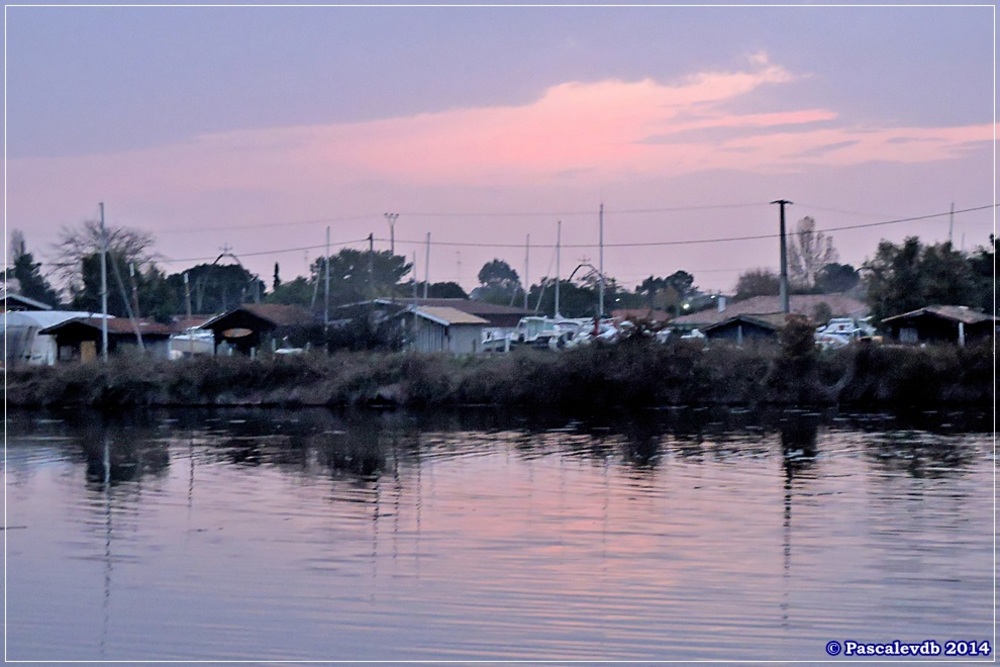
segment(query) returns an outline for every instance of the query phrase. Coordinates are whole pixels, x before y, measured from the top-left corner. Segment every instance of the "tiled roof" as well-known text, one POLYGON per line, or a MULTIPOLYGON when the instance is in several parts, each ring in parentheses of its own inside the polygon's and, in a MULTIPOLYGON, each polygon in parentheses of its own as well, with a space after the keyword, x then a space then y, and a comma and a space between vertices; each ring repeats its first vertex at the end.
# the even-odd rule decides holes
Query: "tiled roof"
POLYGON ((975 324, 987 321, 1000 321, 997 317, 965 306, 931 305, 923 308, 883 319, 883 323, 929 316, 941 318, 967 324, 975 324))
POLYGON ((236 308, 215 317, 202 324, 200 328, 211 328, 211 325, 228 318, 239 311, 243 311, 279 327, 290 326, 304 326, 316 323, 316 317, 308 310, 298 305, 272 304, 244 304, 236 308))
MULTIPOLYGON (((516 315, 525 316, 534 314, 533 311, 476 300, 457 298, 426 298, 409 299, 399 298, 396 302, 401 304, 414 305, 421 307, 449 307, 467 313, 475 315, 516 315)), ((389 299, 380 299, 376 301, 389 303, 389 299)))
MULTIPOLYGON (((782 313, 780 296, 758 296, 729 304, 721 313, 716 308, 678 317, 671 321, 672 324, 706 325, 718 323, 737 315, 752 315, 756 316, 782 313)), ((830 309, 832 316, 837 317, 849 316, 858 318, 867 316, 869 309, 864 303, 843 293, 819 294, 790 295, 789 300, 790 312, 812 317, 816 309, 821 303, 825 303, 830 309)))
POLYGON ((419 306, 415 311, 418 315, 439 323, 445 326, 462 324, 475 325, 483 325, 488 324, 488 320, 451 307, 429 306, 419 306))
MULTIPOLYGON (((40 333, 48 335, 57 331, 78 326, 102 331, 102 317, 96 317, 80 317, 68 320, 44 329, 40 333)), ((166 325, 153 321, 140 319, 135 321, 140 333, 144 335, 167 336, 171 335, 171 329, 166 325)), ((135 327, 129 318, 116 318, 108 317, 107 322, 107 329, 109 334, 117 334, 134 335, 135 327)))

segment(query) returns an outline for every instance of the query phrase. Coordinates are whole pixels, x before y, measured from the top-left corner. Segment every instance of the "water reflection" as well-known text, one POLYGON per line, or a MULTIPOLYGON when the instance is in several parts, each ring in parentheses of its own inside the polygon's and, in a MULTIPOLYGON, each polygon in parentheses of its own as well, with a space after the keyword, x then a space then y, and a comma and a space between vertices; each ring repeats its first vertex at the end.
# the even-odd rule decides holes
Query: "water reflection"
POLYGON ((492 410, 434 413, 235 409, 196 412, 179 410, 113 417, 91 415, 12 418, 10 513, 26 529, 10 542, 11 657, 23 659, 329 659, 686 659, 791 658, 820 660, 828 638, 893 630, 901 617, 916 634, 988 627, 990 547, 971 527, 991 517, 982 482, 991 474, 983 431, 924 431, 894 416, 795 411, 688 410, 580 416, 505 413, 492 410))

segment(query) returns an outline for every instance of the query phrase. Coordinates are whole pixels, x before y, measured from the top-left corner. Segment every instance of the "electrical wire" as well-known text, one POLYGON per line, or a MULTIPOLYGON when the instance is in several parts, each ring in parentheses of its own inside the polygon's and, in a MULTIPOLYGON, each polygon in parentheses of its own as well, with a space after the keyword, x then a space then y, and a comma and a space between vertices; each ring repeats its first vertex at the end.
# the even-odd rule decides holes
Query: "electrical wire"
MULTIPOLYGON (((603 248, 628 248, 677 246, 772 239, 778 238, 780 233, 681 240, 615 243, 604 243, 603 248)), ((823 232, 845 231, 921 221, 953 215, 995 209, 999 204, 990 204, 951 211, 850 225, 825 228, 823 232)), ((525 247, 523 243, 492 243, 445 241, 431 241, 431 246, 446 247, 464 247, 506 249, 520 249, 525 247)), ((241 253, 242 257, 273 255, 325 248, 325 243, 307 246, 246 253, 241 253)), ((594 243, 572 244, 562 243, 560 247, 571 249, 592 249, 600 246, 594 243)), ((196 261, 208 261, 213 257, 199 257, 197 258, 173 259, 162 260, 167 264, 196 261)), ((396 244, 424 246, 428 241, 420 240, 395 239, 396 244)), ((369 237, 356 240, 331 243, 331 246, 347 246, 367 242, 369 237)), ((556 248, 556 243, 535 243, 532 248, 556 248)), ((384 243, 390 239, 373 236, 372 240, 384 243)), ((630 212, 653 212, 653 209, 634 209, 630 212)))

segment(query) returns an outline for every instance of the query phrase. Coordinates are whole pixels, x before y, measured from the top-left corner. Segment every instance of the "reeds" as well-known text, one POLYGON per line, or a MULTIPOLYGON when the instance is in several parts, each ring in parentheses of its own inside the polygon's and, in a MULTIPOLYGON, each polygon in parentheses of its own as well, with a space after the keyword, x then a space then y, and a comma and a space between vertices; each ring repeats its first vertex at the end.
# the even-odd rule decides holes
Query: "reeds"
POLYGON ((965 404, 992 405, 995 394, 992 346, 954 347, 855 346, 822 353, 791 337, 785 344, 742 348, 726 345, 706 347, 686 340, 662 344, 638 337, 616 345, 596 345, 562 352, 523 350, 500 356, 456 357, 411 353, 343 352, 327 356, 320 353, 269 359, 226 357, 157 362, 139 357, 122 357, 109 361, 7 369, 7 405, 28 407, 87 406, 106 408, 161 405, 319 405, 404 406, 421 408, 472 404, 536 408, 556 407, 594 411, 612 408, 678 405, 843 404, 858 406, 965 404))

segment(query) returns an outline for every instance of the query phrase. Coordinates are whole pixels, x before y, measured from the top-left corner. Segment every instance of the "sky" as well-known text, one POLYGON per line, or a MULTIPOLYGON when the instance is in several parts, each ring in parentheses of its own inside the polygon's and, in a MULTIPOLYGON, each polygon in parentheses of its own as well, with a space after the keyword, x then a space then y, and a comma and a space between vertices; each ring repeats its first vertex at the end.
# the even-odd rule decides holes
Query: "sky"
POLYGON ((883 238, 897 243, 911 235, 972 250, 995 230, 994 80, 995 12, 993 6, 551 6, 547 7, 265 6, 7 6, 5 12, 5 237, 20 228, 37 260, 51 259, 60 231, 96 217, 103 201, 107 224, 149 231, 167 274, 215 259, 225 248, 269 283, 277 261, 283 281, 306 273, 308 264, 323 254, 328 226, 332 253, 344 247, 390 249, 389 213, 395 213, 395 251, 416 263, 417 278, 476 286, 478 269, 495 257, 506 261, 530 282, 603 262, 604 272, 630 288, 646 277, 687 270, 703 290, 730 291, 744 270, 779 266, 777 199, 786 199, 789 232, 806 215, 831 237, 842 261, 859 267, 883 238))

